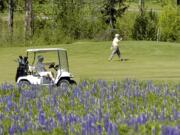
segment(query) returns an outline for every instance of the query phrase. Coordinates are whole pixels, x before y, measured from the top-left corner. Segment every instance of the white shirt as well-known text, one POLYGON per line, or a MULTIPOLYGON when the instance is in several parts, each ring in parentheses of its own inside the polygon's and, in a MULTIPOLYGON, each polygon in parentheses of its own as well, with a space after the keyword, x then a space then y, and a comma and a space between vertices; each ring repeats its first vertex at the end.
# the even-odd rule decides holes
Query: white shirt
POLYGON ((112 45, 114 47, 118 47, 119 45, 119 41, 120 41, 116 36, 113 40, 112 45))

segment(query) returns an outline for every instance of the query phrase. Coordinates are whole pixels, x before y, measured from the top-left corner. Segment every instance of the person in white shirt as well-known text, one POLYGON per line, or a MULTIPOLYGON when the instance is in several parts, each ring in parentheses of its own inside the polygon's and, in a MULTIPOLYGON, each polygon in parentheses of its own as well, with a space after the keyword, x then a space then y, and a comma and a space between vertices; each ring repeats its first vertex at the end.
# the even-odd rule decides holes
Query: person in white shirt
POLYGON ((121 58, 121 54, 119 48, 119 42, 123 39, 119 37, 121 36, 119 34, 115 34, 115 38, 113 39, 111 49, 112 49, 112 53, 109 58, 108 60, 111 61, 114 55, 117 54, 120 60, 123 60, 121 58))
POLYGON ((43 76, 48 77, 50 77, 52 81, 55 81, 54 76, 53 78, 52 72, 46 70, 45 68, 45 64, 43 63, 44 59, 44 57, 40 55, 37 57, 38 60, 35 67, 36 71, 40 74, 39 75, 43 77, 43 76))

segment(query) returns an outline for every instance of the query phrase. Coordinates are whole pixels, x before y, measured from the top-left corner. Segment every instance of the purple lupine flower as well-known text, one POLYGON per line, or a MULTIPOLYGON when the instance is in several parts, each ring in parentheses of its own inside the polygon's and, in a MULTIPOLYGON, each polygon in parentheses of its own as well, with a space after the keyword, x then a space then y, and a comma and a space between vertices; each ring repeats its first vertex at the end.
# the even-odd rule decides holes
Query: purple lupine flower
POLYGON ((68 123, 71 125, 74 121, 73 114, 70 113, 68 116, 68 123))
POLYGON ((136 122, 137 124, 137 119, 132 117, 127 121, 127 125, 130 126, 135 124, 136 122))
POLYGON ((4 91, 9 90, 14 90, 15 89, 14 85, 10 84, 9 85, 6 81, 5 83, 1 84, 0 89, 4 91))
POLYGON ((28 130, 28 126, 25 122, 23 129, 22 127, 22 132, 26 132, 28 130))
POLYGON ((70 132, 73 133, 75 132, 74 128, 70 125, 70 132))
POLYGON ((98 125, 97 128, 98 135, 102 135, 102 129, 101 125, 98 125))
POLYGON ((96 128, 93 126, 91 126, 90 130, 90 134, 94 135, 95 133, 96 135, 96 128))
POLYGON ((40 99, 39 98, 37 102, 36 106, 37 104, 37 108, 40 112, 42 109, 42 104, 40 99))
POLYGON ((78 98, 79 90, 81 88, 77 87, 73 89, 73 96, 78 98))
POLYGON ((131 103, 129 103, 129 106, 132 112, 134 112, 134 105, 131 103))
POLYGON ((81 87, 86 87, 87 83, 84 79, 81 84, 83 86, 81 87))
POLYGON ((137 133, 138 129, 138 123, 134 123, 133 127, 134 125, 134 129, 137 133))
POLYGON ((20 107, 22 107, 23 103, 23 97, 24 96, 20 95, 19 102, 20 107))
POLYGON ((78 98, 81 104, 84 104, 85 100, 85 98, 84 100, 81 94, 79 98, 78 96, 78 98))
POLYGON ((180 130, 179 132, 176 128, 168 126, 163 126, 161 129, 162 135, 179 135, 180 134, 180 130))
POLYGON ((81 126, 81 131, 82 135, 87 135, 88 133, 88 128, 86 123, 82 123, 81 126))
POLYGON ((4 115, 2 114, 0 114, 0 121, 2 121, 4 117, 4 115))
POLYGON ((107 132, 106 130, 107 134, 108 135, 112 135, 113 127, 112 123, 111 122, 107 123, 109 124, 108 127, 107 132))
POLYGON ((143 114, 142 114, 137 118, 137 122, 140 124, 145 124, 147 120, 146 116, 143 114))
POLYGON ((88 103, 90 94, 89 91, 86 91, 85 94, 85 108, 88 109, 89 108, 89 104, 88 103))
POLYGON ((147 91, 151 91, 153 88, 153 86, 152 81, 147 81, 147 85, 146 89, 147 91))
POLYGON ((93 95, 94 94, 97 92, 96 85, 94 83, 91 91, 93 95))
POLYGON ((160 118, 159 118, 162 122, 165 118, 164 113, 164 106, 161 111, 160 118))
POLYGON ((173 116, 175 121, 176 120, 179 118, 180 118, 180 113, 178 113, 176 109, 175 110, 173 106, 172 110, 173 116))
POLYGON ((9 128, 9 133, 10 135, 14 135, 15 131, 15 126, 14 125, 9 128))
POLYGON ((97 118, 98 122, 101 122, 102 118, 102 111, 100 107, 97 112, 97 118))
POLYGON ((63 123, 62 127, 63 125, 63 129, 66 133, 67 132, 67 128, 68 120, 66 112, 65 113, 63 119, 63 123))
POLYGON ((104 118, 104 127, 107 133, 109 126, 109 117, 106 113, 106 116, 104 118))
POLYGON ((87 98, 88 99, 90 95, 89 91, 86 91, 85 94, 85 98, 87 98))
POLYGON ((16 115, 12 115, 12 119, 15 121, 18 121, 20 117, 20 114, 16 115))
POLYGON ((16 103, 13 104, 14 110, 14 112, 19 112, 19 109, 16 103))
POLYGON ((116 124, 113 124, 113 134, 115 135, 119 135, 118 130, 116 124))
POLYGON ((58 104, 57 103, 56 95, 53 95, 52 100, 52 104, 54 105, 58 104))
POLYGON ((42 110, 41 112, 40 110, 38 120, 41 125, 45 125, 46 121, 45 118, 45 114, 42 110))
POLYGON ((55 124, 54 119, 51 117, 48 121, 48 125, 50 126, 51 130, 55 128, 56 127, 55 124))
POLYGON ((91 97, 91 103, 93 106, 96 102, 95 103, 95 98, 93 97, 91 97))
POLYGON ((10 108, 11 108, 13 104, 12 105, 12 101, 10 95, 7 99, 7 107, 10 108))
POLYGON ((164 96, 166 97, 168 94, 168 87, 167 83, 164 87, 164 96))
POLYGON ((46 102, 47 105, 51 104, 50 103, 50 95, 48 95, 45 102, 46 102))
POLYGON ((57 112, 56 114, 59 124, 62 125, 63 124, 63 120, 62 116, 60 112, 57 112))
POLYGON ((32 110, 32 105, 29 103, 28 104, 29 114, 32 118, 33 113, 32 110))

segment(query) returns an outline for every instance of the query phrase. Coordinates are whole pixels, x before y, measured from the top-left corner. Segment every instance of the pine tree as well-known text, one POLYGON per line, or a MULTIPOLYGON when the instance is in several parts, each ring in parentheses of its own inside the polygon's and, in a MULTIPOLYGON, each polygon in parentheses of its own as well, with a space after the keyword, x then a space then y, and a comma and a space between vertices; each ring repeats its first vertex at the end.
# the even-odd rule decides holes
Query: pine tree
POLYGON ((115 24, 118 17, 121 17, 128 7, 124 2, 126 1, 124 0, 105 0, 105 2, 103 3, 105 3, 102 8, 101 12, 103 16, 104 20, 105 23, 110 25, 112 29, 115 29, 115 24))

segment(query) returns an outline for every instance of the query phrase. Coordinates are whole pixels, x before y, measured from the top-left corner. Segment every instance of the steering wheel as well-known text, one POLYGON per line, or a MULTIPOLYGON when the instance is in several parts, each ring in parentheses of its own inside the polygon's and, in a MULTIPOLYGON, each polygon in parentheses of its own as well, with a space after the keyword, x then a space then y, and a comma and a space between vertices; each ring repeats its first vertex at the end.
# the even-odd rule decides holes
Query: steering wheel
POLYGON ((49 67, 50 68, 54 68, 55 67, 55 63, 54 62, 50 64, 49 67))
POLYGON ((55 65, 54 68, 57 72, 57 69, 58 71, 59 65, 55 65))

